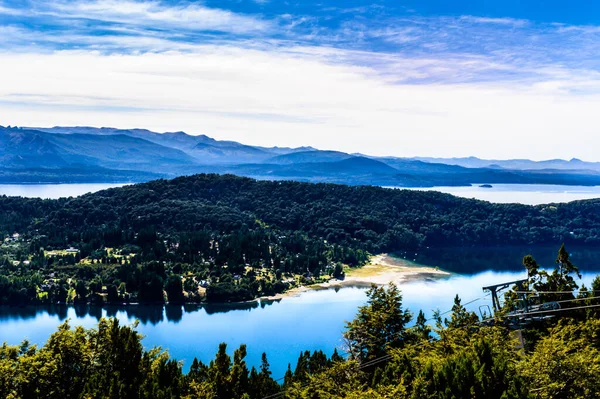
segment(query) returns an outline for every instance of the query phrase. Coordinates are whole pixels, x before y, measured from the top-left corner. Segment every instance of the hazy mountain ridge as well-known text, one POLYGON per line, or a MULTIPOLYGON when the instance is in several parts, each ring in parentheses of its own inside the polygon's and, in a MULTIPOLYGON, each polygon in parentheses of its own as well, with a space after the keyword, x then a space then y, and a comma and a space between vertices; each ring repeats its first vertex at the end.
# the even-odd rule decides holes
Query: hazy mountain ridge
POLYGON ((233 141, 223 141, 214 139, 205 135, 191 135, 181 131, 160 133, 144 129, 128 129, 81 127, 55 127, 51 128, 32 128, 46 133, 63 134, 116 135, 130 136, 167 147, 179 149, 195 159, 200 164, 232 164, 262 162, 275 155, 282 155, 305 150, 307 146, 298 149, 275 147, 271 148, 246 145, 233 141))
POLYGON ((165 169, 176 168, 183 169, 197 163, 191 156, 175 148, 162 146, 149 141, 122 134, 106 135, 71 133, 73 134, 55 134, 28 129, 0 128, 0 154, 3 168, 62 168, 78 166, 106 168, 116 170, 134 170, 145 172, 164 173, 165 169))
POLYGON ((555 169, 562 170, 577 170, 581 171, 588 170, 600 171, 600 162, 588 162, 575 158, 569 160, 555 159, 539 161, 534 161, 526 159, 494 160, 481 159, 476 157, 450 158, 418 157, 413 157, 409 159, 432 163, 440 163, 465 167, 470 168, 486 168, 491 167, 508 169, 527 170, 555 169))
POLYGON ((260 179, 340 183, 354 185, 374 185, 411 187, 426 186, 514 183, 529 184, 600 185, 600 164, 573 159, 569 161, 553 160, 538 162, 527 160, 485 160, 477 158, 378 157, 315 149, 311 147, 288 148, 251 146, 233 141, 220 141, 204 135, 192 135, 182 132, 157 133, 144 129, 126 129, 82 127, 24 128, 0 127, 0 181, 37 181, 60 182, 60 175, 66 176, 62 182, 85 181, 86 174, 95 182, 102 180, 103 174, 110 183, 121 177, 126 181, 142 181, 162 177, 166 178, 197 173, 228 173, 260 179))
POLYGON ((337 151, 315 150, 308 151, 302 151, 279 155, 267 160, 266 163, 279 164, 309 163, 328 162, 333 162, 345 160, 353 157, 353 155, 337 151))

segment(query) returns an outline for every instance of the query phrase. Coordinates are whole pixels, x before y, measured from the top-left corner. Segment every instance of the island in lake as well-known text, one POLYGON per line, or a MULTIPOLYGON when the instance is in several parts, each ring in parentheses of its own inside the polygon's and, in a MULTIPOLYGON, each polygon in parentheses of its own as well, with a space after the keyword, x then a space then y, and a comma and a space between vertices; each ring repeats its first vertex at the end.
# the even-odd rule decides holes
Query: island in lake
POLYGON ((308 286, 361 285, 420 277, 438 277, 444 273, 407 264, 389 264, 371 254, 418 251, 425 248, 508 245, 544 245, 557 241, 588 246, 600 243, 599 203, 593 200, 565 204, 516 207, 458 198, 443 193, 283 181, 260 181, 228 175, 196 175, 109 189, 71 199, 45 200, 30 198, 0 197, 2 248, 0 304, 13 305, 71 303, 113 304, 164 303, 241 302, 275 295, 308 286), (508 229, 504 226, 507 220, 521 221, 508 229))

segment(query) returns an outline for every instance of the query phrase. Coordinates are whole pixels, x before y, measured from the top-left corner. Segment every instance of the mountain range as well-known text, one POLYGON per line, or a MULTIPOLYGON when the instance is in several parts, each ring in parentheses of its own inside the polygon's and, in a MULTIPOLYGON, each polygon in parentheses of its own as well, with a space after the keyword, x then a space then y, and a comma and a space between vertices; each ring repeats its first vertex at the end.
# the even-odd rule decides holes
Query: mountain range
POLYGON ((231 141, 216 140, 205 135, 191 135, 184 132, 158 133, 143 129, 127 129, 80 127, 58 127, 48 128, 0 126, 0 182, 20 183, 117 182, 137 182, 200 173, 228 173, 260 179, 339 183, 354 185, 371 185, 413 187, 508 183, 539 184, 600 185, 600 163, 586 162, 577 159, 540 161, 522 160, 486 160, 473 157, 465 158, 413 158, 379 157, 333 151, 324 151, 309 147, 290 148, 253 146, 231 141))

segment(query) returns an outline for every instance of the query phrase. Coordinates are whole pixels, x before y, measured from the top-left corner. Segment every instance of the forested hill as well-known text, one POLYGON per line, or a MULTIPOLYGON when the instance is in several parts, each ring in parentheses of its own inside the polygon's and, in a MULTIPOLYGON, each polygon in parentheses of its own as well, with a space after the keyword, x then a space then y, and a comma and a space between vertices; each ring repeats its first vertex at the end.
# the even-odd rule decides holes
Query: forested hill
POLYGON ((313 239, 322 239, 329 243, 372 252, 391 251, 422 246, 534 244, 561 243, 600 244, 600 200, 579 201, 566 204, 531 206, 512 204, 495 204, 455 197, 441 193, 325 184, 261 181, 227 175, 196 175, 168 180, 162 180, 107 190, 73 199, 45 200, 0 197, 1 224, 0 232, 11 234, 16 231, 46 234, 53 244, 75 245, 82 242, 91 243, 95 246, 124 244, 128 237, 148 229, 164 234, 198 231, 219 234, 243 230, 264 229, 284 235, 298 233, 313 239))
POLYGON ((368 254, 399 251, 423 247, 526 244, 598 244, 600 240, 600 201, 581 201, 568 204, 535 206, 493 204, 439 193, 325 184, 261 181, 227 175, 196 175, 111 189, 75 198, 52 200, 0 197, 0 304, 63 303, 118 303, 129 302, 162 303, 167 297, 169 302, 241 301, 282 292, 292 287, 343 275, 345 266, 356 266, 367 262, 368 254))

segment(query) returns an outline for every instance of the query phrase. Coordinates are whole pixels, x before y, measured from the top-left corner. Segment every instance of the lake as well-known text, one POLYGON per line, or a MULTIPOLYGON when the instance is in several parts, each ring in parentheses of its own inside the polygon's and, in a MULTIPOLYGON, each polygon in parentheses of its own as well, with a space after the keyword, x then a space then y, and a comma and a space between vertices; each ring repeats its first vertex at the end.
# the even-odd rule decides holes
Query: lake
POLYGON ((72 197, 95 192, 114 187, 121 187, 130 183, 116 183, 112 184, 100 183, 84 184, 0 184, 0 195, 28 197, 31 198, 57 199, 63 197, 72 197))
MULTIPOLYGON (((600 198, 600 187, 548 185, 500 184, 496 184, 491 188, 482 188, 478 186, 464 187, 448 187, 412 188, 416 190, 439 191, 466 198, 473 198, 498 203, 519 203, 533 205, 555 202, 566 202, 585 199, 600 198)), ((54 199, 62 197, 77 196, 114 187, 120 187, 130 183, 122 183, 120 184, 30 184, 24 185, 8 184, 0 184, 0 195, 48 198, 54 199)))
MULTIPOLYGON (((342 345, 341 338, 345 323, 353 318, 359 306, 366 302, 365 290, 360 288, 344 288, 306 292, 296 297, 285 298, 280 301, 238 305, 182 306, 153 307, 143 306, 98 308, 89 306, 44 308, 0 308, 0 342, 6 341, 11 344, 18 344, 26 336, 32 343, 43 344, 61 322, 70 318, 72 325, 94 326, 100 317, 116 317, 127 325, 139 319, 138 331, 143 334, 145 347, 161 346, 168 349, 172 356, 183 361, 186 371, 195 356, 208 363, 216 353, 219 343, 226 342, 230 353, 242 343, 248 344, 248 364, 259 367, 262 351, 267 353, 275 378, 283 377, 289 362, 294 367, 301 350, 322 350, 330 354, 342 345)), ((436 308, 445 313, 451 309, 454 296, 458 293, 465 303, 475 300, 467 308, 478 313, 492 306, 488 296, 484 298, 483 286, 525 278, 526 274, 520 265, 520 258, 527 253, 516 248, 504 251, 479 249, 470 257, 467 250, 439 250, 417 256, 431 261, 443 268, 455 267, 450 261, 462 253, 462 264, 477 263, 481 257, 496 256, 496 263, 504 265, 505 271, 481 271, 473 274, 455 275, 438 281, 416 281, 401 285, 405 304, 415 315, 421 308, 429 318, 436 308), (438 258, 433 258, 433 253, 441 254, 438 258)), ((582 263, 595 257, 600 250, 576 250, 571 254, 583 271, 583 283, 589 287, 599 268, 582 263)), ((551 266, 558 247, 537 251, 541 265, 551 266)))
MULTIPOLYGON (((330 354, 342 345, 341 336, 345 323, 353 318, 358 307, 365 303, 365 290, 358 288, 344 288, 340 290, 311 291, 276 302, 253 303, 240 306, 219 306, 153 307, 141 306, 125 308, 69 307, 13 309, 0 307, 0 341, 18 345, 26 336, 32 343, 43 344, 60 323, 70 318, 72 324, 93 327, 100 317, 116 317, 127 325, 139 319, 138 331, 143 334, 145 347, 161 346, 168 349, 172 356, 183 361, 186 371, 195 356, 205 362, 211 361, 221 341, 228 343, 230 353, 243 342, 248 345, 248 364, 259 367, 262 351, 267 353, 275 379, 282 377, 290 362, 293 368, 301 350, 323 350, 330 354)), ((450 309, 455 295, 459 294, 464 303, 483 297, 482 286, 519 279, 526 277, 520 262, 525 254, 533 254, 543 267, 552 267, 560 242, 546 247, 461 248, 447 249, 432 248, 413 253, 400 253, 396 255, 424 265, 434 266, 462 274, 438 281, 417 281, 402 285, 405 306, 415 313, 422 309, 429 318, 435 308, 444 312, 450 309)), ((500 202, 545 203, 600 197, 600 188, 594 187, 496 185, 491 189, 472 187, 439 187, 434 189, 457 195, 500 202)), ((80 195, 125 184, 61 184, 57 185, 0 185, 0 194, 50 198, 80 195)), ((572 253, 572 260, 584 270, 583 282, 589 287, 600 266, 600 249, 568 248, 572 253)), ((480 306, 490 306, 489 297, 475 301, 467 307, 479 313, 480 306)))
POLYGON ((468 187, 448 187, 414 188, 418 190, 431 191, 438 191, 466 198, 471 198, 498 203, 518 203, 530 205, 536 205, 550 203, 557 203, 596 198, 600 198, 600 186, 580 186, 546 185, 508 184, 493 184, 491 188, 480 187, 476 185, 468 187))

